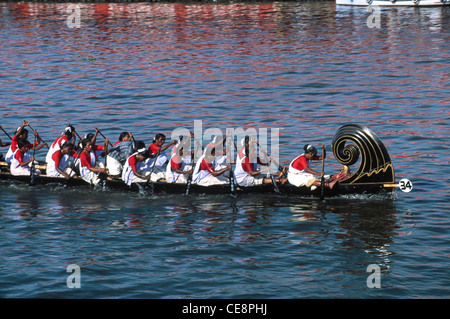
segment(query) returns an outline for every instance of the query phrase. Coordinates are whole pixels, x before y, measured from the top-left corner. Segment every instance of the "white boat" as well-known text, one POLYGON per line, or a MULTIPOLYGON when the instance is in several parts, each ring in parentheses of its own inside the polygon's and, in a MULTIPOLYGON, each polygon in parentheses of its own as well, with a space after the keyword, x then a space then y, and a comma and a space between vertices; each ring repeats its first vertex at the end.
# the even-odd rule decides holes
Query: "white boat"
POLYGON ((360 6, 407 6, 439 6, 450 5, 450 0, 336 0, 336 5, 360 6))

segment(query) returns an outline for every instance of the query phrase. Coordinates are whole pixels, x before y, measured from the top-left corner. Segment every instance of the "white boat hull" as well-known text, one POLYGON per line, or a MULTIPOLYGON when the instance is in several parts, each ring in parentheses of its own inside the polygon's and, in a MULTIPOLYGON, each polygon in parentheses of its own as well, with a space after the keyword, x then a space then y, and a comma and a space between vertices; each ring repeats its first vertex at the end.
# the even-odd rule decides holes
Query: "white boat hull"
POLYGON ((420 6, 439 6, 450 5, 450 0, 399 0, 395 1, 385 0, 336 0, 336 5, 360 6, 369 6, 367 5, 376 6, 415 6, 413 7, 420 6))

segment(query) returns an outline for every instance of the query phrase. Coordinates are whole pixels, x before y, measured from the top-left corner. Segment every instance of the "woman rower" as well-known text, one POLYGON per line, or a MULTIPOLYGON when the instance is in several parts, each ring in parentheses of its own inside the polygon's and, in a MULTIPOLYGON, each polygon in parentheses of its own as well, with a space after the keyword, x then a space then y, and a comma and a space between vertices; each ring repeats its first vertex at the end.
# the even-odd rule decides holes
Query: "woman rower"
MULTIPOLYGON (((18 141, 21 139, 27 140, 28 136, 28 131, 25 127, 29 125, 27 121, 24 121, 21 127, 18 128, 12 138, 11 144, 9 149, 5 157, 5 161, 9 164, 11 164, 12 159, 14 155, 14 152, 17 150, 18 146, 18 141)), ((41 140, 39 136, 35 131, 34 133, 37 138, 36 143, 33 144, 29 143, 28 145, 28 149, 40 150, 42 148, 47 145, 46 143, 40 144, 41 140)))
POLYGON ((104 146, 98 145, 96 145, 96 139, 99 132, 99 130, 97 127, 95 130, 95 133, 90 133, 86 134, 84 138, 90 141, 92 145, 92 149, 95 154, 96 157, 101 156, 103 152, 107 147, 108 143, 105 143, 104 146))
MULTIPOLYGON (((265 158, 263 163, 260 158, 256 156, 256 152, 255 141, 254 137, 250 140, 248 135, 240 142, 243 147, 238 153, 235 170, 234 169, 234 174, 236 182, 239 186, 247 187, 252 186, 272 183, 272 179, 262 175, 262 170, 257 170, 257 164, 261 165, 270 166, 270 162, 267 156, 265 158)), ((283 184, 288 180, 285 178, 277 178, 274 182, 283 184)), ((283 175, 284 171, 278 172, 273 175, 278 177, 283 175)))
MULTIPOLYGON (((79 171, 82 178, 87 182, 94 185, 98 184, 102 178, 99 177, 100 174, 106 174, 107 170, 101 162, 97 162, 97 155, 94 149, 95 145, 93 145, 91 140, 85 138, 81 141, 81 145, 82 151, 79 158, 79 171)), ((110 141, 106 138, 104 147, 106 148, 107 144, 110 141)), ((105 179, 112 180, 109 176, 105 179)))
POLYGON ((135 151, 135 145, 134 141, 128 140, 123 140, 119 142, 121 143, 116 143, 108 152, 106 156, 107 167, 109 175, 116 179, 118 179, 122 176, 123 168, 127 160, 135 151))
POLYGON ((126 132, 122 132, 119 136, 119 138, 117 142, 116 143, 115 142, 113 146, 117 146, 116 145, 122 143, 120 142, 131 141, 133 137, 132 138, 132 133, 126 132))
MULTIPOLYGON (((21 175, 30 175, 31 171, 29 164, 33 162, 36 158, 29 154, 29 147, 31 144, 28 140, 20 139, 17 143, 17 148, 14 153, 11 162, 10 171, 12 175, 16 176, 21 175)), ((40 170, 35 168, 35 176, 40 175, 40 170)))
POLYGON ((215 165, 215 148, 206 148, 205 152, 199 159, 196 165, 194 170, 192 179, 194 183, 204 186, 206 186, 229 183, 229 178, 222 175, 231 169, 231 164, 228 164, 223 168, 216 170, 214 169, 215 165))
POLYGON ((125 163, 122 174, 122 179, 129 187, 133 183, 143 183, 148 181, 150 177, 150 172, 143 170, 145 160, 149 157, 149 153, 145 146, 145 144, 141 141, 137 141, 136 146, 136 150, 132 155, 128 157, 125 163))
POLYGON ((52 143, 46 156, 46 161, 48 164, 56 150, 60 150, 61 146, 62 145, 67 142, 71 142, 74 146, 76 142, 76 138, 75 129, 72 125, 69 124, 64 130, 61 135, 60 137, 56 138, 54 142, 52 143))
POLYGON ((76 174, 71 167, 70 162, 70 157, 71 157, 74 145, 71 142, 67 141, 61 145, 60 149, 56 150, 50 158, 50 159, 47 163, 47 167, 46 172, 47 176, 54 177, 60 177, 68 179, 76 174))
MULTIPOLYGON (((309 167, 309 162, 312 160, 322 160, 324 154, 317 156, 317 149, 313 146, 307 143, 304 147, 304 153, 298 156, 290 163, 288 173, 288 179, 289 183, 293 185, 298 187, 303 186, 309 187, 313 190, 317 187, 321 186, 320 178, 324 176, 324 172, 318 172, 314 170, 309 167)), ((327 188, 332 189, 337 181, 333 181, 329 182, 325 182, 324 185, 327 188)))
MULTIPOLYGON (((216 170, 224 168, 227 166, 226 160, 227 160, 226 150, 227 146, 225 145, 225 141, 227 137, 231 137, 231 132, 227 132, 227 136, 226 134, 221 140, 220 136, 213 136, 211 142, 206 146, 205 151, 209 148, 211 149, 214 148, 215 150, 215 159, 214 161, 215 165, 214 169, 216 170)), ((231 143, 230 139, 227 143, 231 143)))
POLYGON ((167 162, 168 158, 165 152, 166 149, 178 142, 175 140, 164 146, 163 146, 167 137, 161 133, 157 133, 152 143, 148 149, 149 154, 149 159, 147 159, 145 165, 145 170, 151 171, 151 180, 155 182, 161 179, 165 179, 165 172, 163 169, 163 165, 167 162))
POLYGON ((193 152, 185 152, 183 148, 187 146, 181 142, 183 137, 181 135, 180 141, 174 148, 171 159, 167 166, 166 171, 166 179, 168 183, 187 183, 189 175, 193 173, 192 166, 192 158, 193 152))

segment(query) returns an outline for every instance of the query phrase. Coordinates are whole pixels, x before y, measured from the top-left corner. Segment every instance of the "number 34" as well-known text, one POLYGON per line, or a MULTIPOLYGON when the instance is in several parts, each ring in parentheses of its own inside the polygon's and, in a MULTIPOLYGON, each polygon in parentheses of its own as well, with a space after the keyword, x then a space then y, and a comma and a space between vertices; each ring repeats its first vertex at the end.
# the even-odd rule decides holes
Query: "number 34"
POLYGON ((404 192, 410 192, 413 188, 413 186, 410 180, 406 179, 403 179, 399 181, 399 188, 404 192))

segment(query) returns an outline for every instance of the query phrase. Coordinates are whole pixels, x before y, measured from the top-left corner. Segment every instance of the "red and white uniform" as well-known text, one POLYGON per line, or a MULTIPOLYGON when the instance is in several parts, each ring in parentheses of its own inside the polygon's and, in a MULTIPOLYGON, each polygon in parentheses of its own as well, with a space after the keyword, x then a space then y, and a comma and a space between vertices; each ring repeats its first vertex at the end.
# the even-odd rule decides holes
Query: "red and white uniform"
POLYGON ((29 156, 28 152, 24 153, 19 149, 16 149, 11 160, 11 165, 10 169, 12 175, 22 175, 21 172, 22 171, 30 172, 30 168, 27 166, 23 167, 19 166, 24 162, 29 161, 31 157, 29 156))
POLYGON ((63 144, 69 140, 67 136, 64 135, 56 139, 55 140, 50 147, 48 152, 47 153, 46 157, 46 161, 48 164, 55 151, 59 151, 61 148, 62 144, 63 144))
MULTIPOLYGON (((11 161, 11 165, 10 170, 12 175, 30 175, 30 167, 28 166, 23 166, 25 167, 20 166, 21 164, 30 160, 32 156, 28 153, 30 152, 23 153, 19 150, 21 149, 16 149, 15 153, 14 151, 13 157, 11 161)), ((35 169, 35 174, 38 175, 41 173, 39 169, 35 169)))
POLYGON ((215 162, 214 160, 215 166, 213 166, 217 169, 220 169, 226 166, 226 162, 227 156, 224 154, 223 149, 223 145, 219 145, 218 141, 220 137, 215 137, 207 146, 205 149, 205 153, 207 149, 214 148, 215 150, 215 162))
POLYGON ((259 175, 255 176, 251 176, 249 173, 257 170, 257 164, 262 164, 259 157, 257 159, 257 163, 251 163, 249 157, 245 156, 245 148, 242 148, 239 152, 237 158, 234 174, 236 181, 239 186, 250 186, 262 184, 263 180, 263 176, 259 175))
POLYGON ((67 168, 68 168, 70 156, 67 154, 63 155, 60 150, 56 150, 53 154, 50 158, 50 159, 47 163, 47 171, 46 169, 47 176, 50 176, 55 177, 60 176, 60 173, 55 169, 58 168, 63 171, 67 168))
MULTIPOLYGON (((165 151, 161 151, 161 152, 157 158, 151 158, 147 159, 147 165, 150 166, 150 170, 153 165, 153 163, 156 159, 155 167, 161 170, 163 165, 168 159, 168 158, 165 151)), ((150 154, 157 154, 161 147, 155 144, 156 143, 151 143, 148 149, 148 150, 150 154)))
POLYGON ((142 182, 144 182, 148 181, 140 178, 139 178, 134 174, 138 173, 141 173, 142 175, 146 175, 150 172, 143 172, 143 169, 145 165, 145 163, 137 160, 136 155, 138 153, 134 153, 127 159, 122 172, 122 179, 126 184, 130 186, 133 183, 142 182))
POLYGON ((96 157, 95 152, 91 151, 88 155, 87 153, 83 151, 80 155, 79 160, 80 175, 83 177, 92 172, 88 169, 95 167, 96 161, 96 157))
MULTIPOLYGON (((155 182, 161 179, 165 179, 165 170, 163 170, 163 165, 167 162, 168 158, 165 152, 166 151, 162 151, 157 158, 149 158, 145 160, 142 166, 143 171, 151 172, 151 180, 155 182), (155 162, 156 159, 156 164, 155 162)), ((157 144, 153 143, 149 146, 148 150, 150 154, 156 154, 161 147, 156 145, 157 144)))
POLYGON ((213 185, 218 184, 224 184, 229 182, 229 179, 222 175, 217 176, 213 176, 212 173, 214 173, 215 161, 211 163, 205 159, 205 153, 199 159, 193 172, 192 182, 205 186, 213 185))
MULTIPOLYGON (((12 158, 13 160, 14 153, 18 148, 18 138, 15 136, 13 136, 12 139, 11 144, 7 153, 5 157, 5 161, 9 164, 11 164, 12 158)), ((31 149, 33 148, 33 145, 38 145, 38 142, 34 143, 35 144, 30 143, 28 144, 28 148, 31 149)), ((31 157, 31 154, 30 155, 31 157)))
MULTIPOLYGON (((180 174, 172 170, 178 170, 185 171, 190 169, 192 164, 192 160, 190 155, 185 156, 181 157, 177 154, 173 152, 171 159, 166 169, 166 178, 167 182, 172 183, 187 183, 187 174, 180 174)), ((176 149, 176 147, 173 148, 176 149)))
MULTIPOLYGON (((310 180, 318 177, 305 171, 305 168, 309 167, 309 162, 303 154, 298 156, 290 163, 288 173, 288 180, 292 185, 297 186, 303 186, 307 185, 310 180)), ((317 155, 314 159, 321 159, 317 155)))
POLYGON ((91 171, 90 168, 98 167, 103 168, 104 167, 103 163, 97 163, 97 157, 96 152, 105 149, 101 146, 94 145, 93 148, 89 154, 86 154, 86 152, 81 152, 79 159, 79 169, 81 177, 88 183, 96 185, 100 180, 97 175, 97 173, 91 171))

